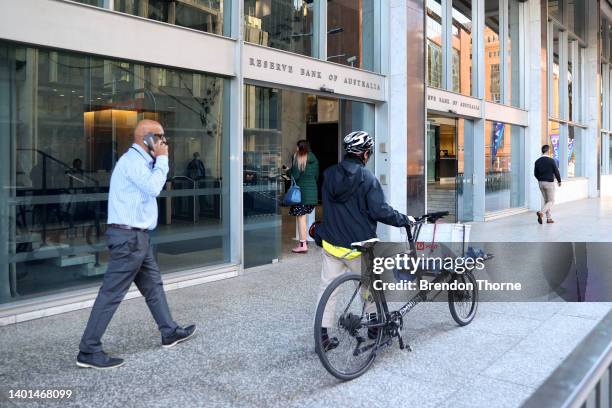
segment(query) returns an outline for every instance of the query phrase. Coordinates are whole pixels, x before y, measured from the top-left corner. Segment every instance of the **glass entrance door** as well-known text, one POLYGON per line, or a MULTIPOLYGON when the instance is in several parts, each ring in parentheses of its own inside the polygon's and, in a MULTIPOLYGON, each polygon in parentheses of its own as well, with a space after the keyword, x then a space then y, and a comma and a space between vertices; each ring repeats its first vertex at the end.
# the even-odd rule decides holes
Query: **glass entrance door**
POLYGON ((452 118, 428 114, 426 141, 427 161, 427 212, 442 211, 448 211, 451 215, 445 219, 451 222, 457 221, 457 187, 459 176, 458 122, 456 118, 452 118))

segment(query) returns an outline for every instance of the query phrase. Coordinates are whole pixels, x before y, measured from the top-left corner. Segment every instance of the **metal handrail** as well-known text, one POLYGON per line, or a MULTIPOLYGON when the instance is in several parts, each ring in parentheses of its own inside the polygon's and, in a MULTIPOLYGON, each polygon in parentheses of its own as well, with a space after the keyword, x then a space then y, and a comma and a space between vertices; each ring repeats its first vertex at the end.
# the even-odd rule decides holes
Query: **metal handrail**
POLYGON ((577 408, 584 407, 609 408, 612 404, 612 310, 603 319, 523 405, 523 408, 577 408))
MULTIPOLYGON (((47 159, 58 164, 68 171, 73 170, 73 167, 51 155, 38 149, 32 148, 17 148, 16 151, 31 151, 41 155, 42 157, 42 190, 44 195, 47 191, 47 159)), ((97 237, 99 237, 101 232, 100 223, 100 203, 96 201, 96 207, 94 213, 94 220, 97 237)), ((43 244, 46 244, 47 232, 47 206, 43 204, 43 219, 42 240, 43 244)), ((100 184, 95 178, 90 177, 83 173, 78 175, 94 183, 95 192, 99 192, 100 184)), ((67 174, 67 176, 71 178, 71 187, 74 176, 67 174)), ((70 228, 73 228, 73 221, 71 217, 70 224, 70 228)), ((96 253, 96 264, 98 260, 96 253)))

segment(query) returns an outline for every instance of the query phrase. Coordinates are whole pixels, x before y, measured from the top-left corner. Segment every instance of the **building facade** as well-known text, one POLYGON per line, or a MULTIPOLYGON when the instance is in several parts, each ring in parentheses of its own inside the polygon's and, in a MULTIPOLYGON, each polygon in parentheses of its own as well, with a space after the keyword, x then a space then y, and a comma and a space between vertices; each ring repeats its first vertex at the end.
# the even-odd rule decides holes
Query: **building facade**
MULTIPOLYGON (((461 0, 380 1, 376 0, 27 0, 3 4, 0 25, 0 325, 90 305, 105 269, 108 255, 105 245, 106 209, 110 175, 119 156, 130 146, 132 130, 140 118, 160 120, 170 139, 170 174, 159 200, 159 225, 151 238, 169 289, 234 276, 251 267, 284 259, 295 235, 295 222, 278 202, 288 184, 281 167, 289 164, 297 141, 307 138, 323 170, 342 158, 341 135, 363 128, 376 136, 375 158, 369 165, 380 181, 392 206, 414 215, 433 210, 449 210, 456 221, 483 221, 539 207, 540 195, 531 172, 542 142, 551 144, 565 182, 559 193, 559 202, 612 194, 610 159, 612 80, 612 8, 607 1, 461 0)), ((384 239, 399 238, 397 230, 380 227, 384 239)))

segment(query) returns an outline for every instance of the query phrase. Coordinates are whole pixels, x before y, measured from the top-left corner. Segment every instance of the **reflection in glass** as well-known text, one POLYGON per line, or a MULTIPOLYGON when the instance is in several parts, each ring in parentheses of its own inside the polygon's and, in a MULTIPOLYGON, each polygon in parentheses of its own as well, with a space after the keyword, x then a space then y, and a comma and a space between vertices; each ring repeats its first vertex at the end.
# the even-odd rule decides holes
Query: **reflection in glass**
POLYGON ((559 122, 553 121, 548 121, 548 135, 547 140, 542 144, 547 144, 551 147, 552 153, 551 155, 559 166, 559 143, 561 130, 561 126, 559 122))
POLYGON ((427 175, 427 212, 444 211, 449 211, 448 221, 455 221, 457 214, 457 182, 460 170, 458 166, 458 156, 457 119, 430 114, 427 118, 427 130, 426 139, 427 153, 426 157, 427 175))
POLYGON ((555 26, 553 30, 553 59, 551 91, 550 90, 551 100, 551 116, 556 118, 560 118, 560 81, 559 48, 560 37, 559 34, 559 29, 555 26))
POLYGON ((573 88, 574 72, 574 66, 572 58, 573 52, 573 45, 574 41, 568 41, 568 66, 567 71, 568 93, 568 118, 571 120, 575 120, 574 116, 572 100, 573 92, 574 86, 573 88))
POLYGON ((520 93, 520 56, 518 44, 520 39, 519 6, 519 0, 508 0, 508 32, 507 55, 508 86, 509 98, 508 102, 513 106, 521 108, 520 93))
POLYGON ((581 168, 582 163, 581 162, 581 149, 582 147, 580 142, 581 138, 580 137, 582 129, 572 126, 568 126, 568 166, 567 170, 568 174, 568 177, 578 177, 583 176, 581 168))
POLYGON ((471 1, 457 0, 453 0, 452 3, 453 8, 452 13, 453 20, 452 35, 453 59, 453 91, 467 95, 472 95, 471 83, 472 63, 472 23, 471 19, 472 13, 472 8, 471 1))
POLYGON ((473 191, 473 186, 471 182, 473 175, 471 148, 466 150, 465 141, 470 139, 473 129, 472 123, 467 120, 441 116, 429 113, 427 117, 426 144, 427 201, 427 211, 447 211, 451 214, 446 221, 469 221, 473 219, 472 203, 473 191))
POLYGON ((442 16, 441 0, 427 0, 426 35, 427 33, 427 85, 441 89, 442 85, 442 37, 441 14, 442 16))
POLYGON ((499 35, 500 34, 499 25, 499 0, 485 0, 485 30, 484 34, 485 50, 485 99, 492 102, 501 103, 501 72, 500 68, 501 58, 501 51, 499 35))
POLYGON ((472 182, 474 175, 473 157, 474 153, 471 145, 473 138, 474 127, 472 121, 461 119, 457 119, 457 151, 458 171, 456 183, 457 197, 457 220, 463 222, 472 221, 474 216, 473 213, 473 198, 474 194, 473 190, 474 186, 472 182))
POLYGON ((313 0, 244 0, 244 37, 245 41, 313 57, 313 0))
POLYGON ((114 10, 125 13, 147 18, 153 20, 164 22, 201 31, 222 35, 229 35, 229 24, 224 24, 224 12, 229 16, 229 10, 224 10, 225 5, 229 5, 229 1, 225 0, 176 0, 172 1, 162 0, 114 0, 114 10))
POLYGON ((524 183, 524 144, 523 129, 517 126, 513 126, 497 122, 486 121, 485 128, 485 211, 490 212, 525 206, 524 183))
POLYGON ((8 235, 8 242, 0 242, 9 247, 8 261, 0 264, 0 288, 11 285, 10 297, 0 297, 0 303, 14 298, 95 284, 103 275, 108 258, 104 236, 106 227, 107 197, 112 170, 117 160, 132 144, 132 132, 138 120, 148 118, 160 121, 170 139, 170 170, 166 185, 158 200, 159 213, 158 228, 151 234, 161 272, 195 268, 229 261, 228 176, 228 138, 225 117, 227 80, 205 75, 67 52, 32 48, 0 41, 0 90, 0 111, 12 119, 0 120, 0 132, 11 147, 1 150, 10 167, 0 167, 3 194, 8 194, 10 219, 2 221, 0 239, 8 235))
POLYGON ((611 174, 612 174, 612 135, 610 135, 608 136, 609 140, 609 153, 608 157, 609 163, 608 173, 611 174))
POLYGON ((568 23, 570 31, 571 31, 579 37, 584 40, 586 35, 586 23, 587 7, 585 7, 584 0, 567 0, 568 12, 569 19, 568 23))
POLYGON ((375 0, 335 0, 328 2, 327 10, 327 57, 328 61, 363 69, 374 70, 374 41, 377 36, 374 31, 375 23, 375 0))
POLYGON ((549 17, 555 18, 557 21, 562 22, 563 8, 563 6, 564 0, 548 0, 548 13, 549 17))
POLYGON ((87 4, 92 6, 103 7, 104 7, 104 0, 73 0, 79 3, 87 4))

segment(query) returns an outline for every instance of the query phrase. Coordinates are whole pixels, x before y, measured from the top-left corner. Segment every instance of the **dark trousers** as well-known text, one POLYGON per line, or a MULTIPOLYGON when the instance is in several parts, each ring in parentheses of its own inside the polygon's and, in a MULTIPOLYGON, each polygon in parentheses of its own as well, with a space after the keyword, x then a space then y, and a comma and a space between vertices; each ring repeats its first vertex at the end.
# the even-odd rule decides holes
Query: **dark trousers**
POLYGON ((101 338, 120 303, 129 289, 130 285, 134 282, 144 298, 163 336, 171 335, 178 326, 172 319, 163 288, 162 278, 150 244, 150 235, 146 232, 119 229, 110 227, 107 231, 107 241, 110 252, 110 260, 100 289, 92 310, 79 347, 83 353, 94 353, 102 350, 101 338))

